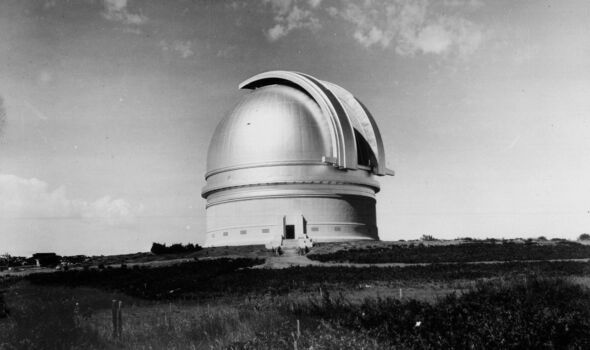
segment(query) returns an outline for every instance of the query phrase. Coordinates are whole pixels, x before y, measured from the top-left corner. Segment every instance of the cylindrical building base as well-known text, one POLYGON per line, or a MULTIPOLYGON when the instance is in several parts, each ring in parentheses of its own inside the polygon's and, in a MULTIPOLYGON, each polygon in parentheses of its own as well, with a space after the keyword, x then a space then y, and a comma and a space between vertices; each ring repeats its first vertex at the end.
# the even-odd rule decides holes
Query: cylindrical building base
POLYGON ((369 197, 333 194, 329 195, 259 198, 245 200, 229 201, 207 207, 207 231, 206 246, 243 245, 267 244, 273 241, 284 239, 297 239, 307 236, 315 242, 326 242, 371 239, 378 239, 375 210, 375 200, 369 197))

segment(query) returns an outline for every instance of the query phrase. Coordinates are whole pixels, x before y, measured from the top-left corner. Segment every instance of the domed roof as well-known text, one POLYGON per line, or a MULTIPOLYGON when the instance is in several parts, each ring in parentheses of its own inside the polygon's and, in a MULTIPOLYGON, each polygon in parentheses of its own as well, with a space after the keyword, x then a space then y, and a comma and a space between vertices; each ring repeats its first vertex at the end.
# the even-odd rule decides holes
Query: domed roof
POLYGON ((328 121, 324 118, 317 104, 307 95, 303 92, 284 85, 272 85, 262 87, 244 96, 231 113, 222 120, 215 131, 209 150, 207 167, 209 171, 239 166, 295 162, 320 162, 323 156, 331 153, 331 145, 328 121))
POLYGON ((252 89, 220 123, 216 129, 209 147, 206 176, 232 169, 262 166, 293 164, 318 164, 327 163, 343 169, 363 169, 372 171, 376 175, 394 174, 385 165, 383 147, 379 131, 372 117, 366 109, 354 96, 344 89, 332 83, 324 82, 300 73, 281 71, 273 71, 260 74, 247 80, 239 86, 243 89, 252 89))

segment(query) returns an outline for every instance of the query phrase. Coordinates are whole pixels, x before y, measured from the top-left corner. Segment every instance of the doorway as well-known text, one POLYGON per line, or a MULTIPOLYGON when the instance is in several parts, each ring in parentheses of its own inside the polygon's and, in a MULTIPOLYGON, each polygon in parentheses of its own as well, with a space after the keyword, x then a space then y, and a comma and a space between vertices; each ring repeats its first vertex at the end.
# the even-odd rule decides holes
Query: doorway
POLYGON ((295 225, 285 225, 285 239, 294 239, 295 237, 295 225))

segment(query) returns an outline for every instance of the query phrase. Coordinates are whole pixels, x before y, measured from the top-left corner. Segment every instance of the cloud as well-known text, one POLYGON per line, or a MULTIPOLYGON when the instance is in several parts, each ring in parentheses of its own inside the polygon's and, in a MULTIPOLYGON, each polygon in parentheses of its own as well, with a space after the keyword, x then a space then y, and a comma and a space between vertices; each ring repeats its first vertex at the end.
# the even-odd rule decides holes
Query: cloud
POLYGON ((118 22, 129 25, 140 25, 145 23, 149 19, 141 13, 132 13, 128 11, 127 5, 127 0, 104 0, 104 5, 105 9, 102 14, 104 18, 111 21, 118 22))
POLYGON ((435 24, 424 27, 419 33, 414 42, 414 46, 423 52, 428 53, 433 53, 438 54, 442 53, 448 49, 452 43, 452 39, 450 34, 448 30, 442 26, 438 24, 435 24))
POLYGON ((172 49, 180 54, 182 58, 187 58, 194 55, 194 53, 192 50, 192 42, 190 41, 179 41, 177 40, 172 43, 172 49))
POLYGON ((524 64, 529 62, 539 56, 540 51, 540 47, 536 45, 525 45, 520 47, 519 47, 513 51, 513 59, 514 63, 519 64, 524 64))
POLYGON ((40 85, 45 85, 50 84, 53 80, 53 75, 50 71, 46 70, 41 70, 38 75, 37 80, 40 85))
POLYGON ((50 9, 56 6, 56 0, 47 0, 46 2, 45 0, 44 7, 46 9, 50 9))
POLYGON ((42 112, 30 103, 25 100, 22 100, 23 104, 38 118, 41 120, 48 120, 49 118, 42 112))
POLYGON ((456 10, 452 11, 448 8, 477 8, 481 4, 477 1, 463 1, 459 0, 431 3, 425 0, 404 0, 393 2, 383 0, 362 2, 350 1, 339 8, 331 7, 327 9, 328 14, 334 18, 341 19, 353 25, 353 38, 362 45, 368 48, 376 46, 383 48, 393 47, 399 55, 430 54, 445 55, 454 54, 465 56, 474 52, 480 45, 483 39, 483 30, 477 25, 465 18, 456 10))
POLYGON ((484 5, 483 0, 443 0, 443 4, 446 6, 451 7, 474 8, 478 8, 484 5))
POLYGON ((6 109, 4 105, 4 100, 2 96, 0 96, 0 136, 4 135, 3 134, 4 128, 6 123, 7 115, 6 109))
POLYGON ((161 40, 159 44, 163 51, 168 51, 177 53, 183 58, 187 58, 193 56, 194 52, 192 50, 192 42, 189 40, 186 41, 176 40, 170 43, 165 40, 161 40))
POLYGON ((306 2, 293 0, 265 0, 264 4, 270 4, 271 10, 274 15, 274 26, 264 32, 270 41, 276 41, 292 32, 293 30, 305 28, 313 30, 317 30, 321 27, 319 20, 314 14, 311 9, 317 8, 322 1, 310 0, 306 2))
POLYGON ((93 202, 88 202, 77 199, 69 199, 63 186, 50 191, 49 185, 45 182, 34 178, 28 179, 9 174, 0 174, 0 218, 67 218, 96 219, 111 225, 129 224, 133 222, 135 218, 143 209, 143 205, 133 205, 121 198, 114 199, 109 196, 105 196, 93 202))
POLYGON ((237 46, 233 45, 232 45, 225 47, 217 51, 216 56, 216 57, 223 58, 229 58, 234 57, 238 54, 239 50, 237 46))
POLYGON ((323 0, 308 0, 309 5, 313 8, 315 8, 319 7, 322 1, 323 0))

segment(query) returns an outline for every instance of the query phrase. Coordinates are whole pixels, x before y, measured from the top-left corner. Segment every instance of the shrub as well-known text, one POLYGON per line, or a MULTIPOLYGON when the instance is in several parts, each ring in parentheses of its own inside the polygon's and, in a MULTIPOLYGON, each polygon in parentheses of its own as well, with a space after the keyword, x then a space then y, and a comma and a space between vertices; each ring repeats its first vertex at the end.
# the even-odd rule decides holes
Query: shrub
POLYGON ((196 245, 191 243, 187 244, 186 246, 178 243, 172 245, 168 247, 164 244, 153 242, 152 246, 150 251, 154 254, 158 255, 163 254, 189 253, 198 251, 203 248, 197 244, 196 245))

